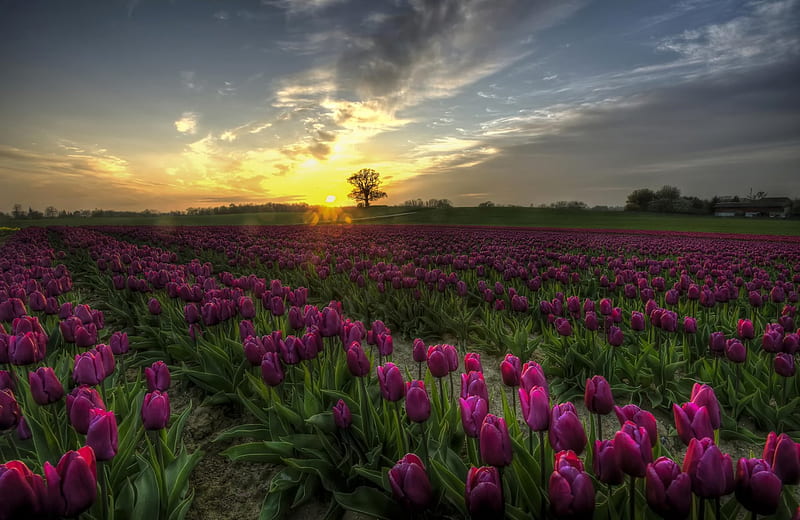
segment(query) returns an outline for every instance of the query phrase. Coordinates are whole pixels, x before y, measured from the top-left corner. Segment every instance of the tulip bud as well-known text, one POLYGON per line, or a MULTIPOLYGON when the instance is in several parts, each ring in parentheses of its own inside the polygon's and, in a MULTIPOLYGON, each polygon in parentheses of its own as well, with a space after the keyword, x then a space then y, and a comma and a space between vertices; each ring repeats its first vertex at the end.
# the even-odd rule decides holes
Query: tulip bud
POLYGON ((408 416, 411 421, 420 423, 424 422, 430 417, 431 411, 431 404, 430 399, 425 389, 424 382, 420 380, 412 380, 407 383, 406 392, 406 411, 408 416))
POLYGON ((595 492, 591 478, 583 469, 583 465, 575 453, 568 451, 560 451, 555 457, 554 470, 550 478, 548 487, 551 508, 556 516, 560 518, 590 518, 595 508, 595 492))
POLYGON ((744 363, 747 355, 747 350, 740 340, 733 338, 725 342, 724 352, 728 360, 735 363, 744 363))
POLYGON ((74 388, 71 393, 66 396, 66 404, 67 414, 71 424, 78 433, 85 434, 87 433, 91 419, 90 412, 93 408, 99 408, 104 410, 105 406, 98 392, 92 387, 85 385, 74 388))
POLYGON ((15 389, 15 384, 10 372, 5 370, 0 370, 0 390, 8 389, 13 390, 15 389))
POLYGON ((47 484, 47 493, 50 512, 55 515, 63 517, 75 517, 90 508, 97 498, 97 478, 95 453, 91 447, 85 446, 76 451, 69 451, 62 456, 55 468, 48 462, 44 462, 44 473, 47 484))
POLYGON ((739 319, 737 325, 737 332, 738 336, 742 339, 753 339, 755 334, 753 325, 750 319, 739 319))
POLYGON ((114 355, 121 355, 127 353, 129 350, 129 343, 127 333, 121 332, 114 332, 109 340, 109 344, 114 355))
POLYGON ((734 484, 732 463, 728 454, 723 455, 717 446, 713 444, 713 439, 707 437, 700 440, 693 438, 690 442, 683 462, 683 471, 689 474, 692 481, 692 491, 701 498, 718 498, 734 491, 734 484))
POLYGON ((501 374, 503 382, 506 386, 515 387, 520 385, 521 367, 521 363, 519 358, 509 353, 500 364, 501 374))
POLYGON ((465 355, 464 362, 465 372, 475 371, 483 373, 483 371, 480 359, 480 354, 476 353, 468 353, 465 355))
POLYGON ((708 410, 705 406, 699 406, 691 401, 680 406, 673 404, 673 413, 675 422, 679 437, 687 447, 692 438, 701 439, 706 437, 713 438, 714 434, 708 410))
POLYGON ((89 351, 82 354, 76 354, 75 359, 73 373, 73 379, 77 384, 93 386, 99 384, 105 377, 105 369, 103 365, 102 360, 98 354, 94 351, 89 351))
POLYGON ((686 316, 683 322, 683 328, 684 332, 689 334, 693 334, 697 332, 697 323, 696 318, 692 317, 686 316))
POLYGON ((401 371, 394 363, 388 362, 382 366, 378 366, 376 370, 381 392, 384 399, 391 402, 397 401, 403 398, 405 394, 405 386, 401 371))
POLYGON ((496 416, 492 414, 487 414, 484 419, 483 423, 480 430, 479 441, 481 458, 484 463, 497 467, 511 465, 512 457, 512 449, 511 442, 507 426, 505 420, 501 417, 496 416))
POLYGON ((424 343, 420 338, 416 338, 413 343, 412 355, 415 362, 420 363, 427 361, 427 351, 426 347, 424 343))
POLYGON ((631 329, 635 331, 643 331, 645 328, 645 321, 644 316, 641 312, 633 311, 631 315, 631 329))
POLYGON ((449 364, 444 350, 442 345, 433 345, 428 348, 427 357, 427 364, 432 376, 438 378, 446 376, 449 372, 449 364))
POLYGON ((691 479, 688 474, 682 472, 679 465, 667 457, 659 457, 655 462, 648 464, 646 471, 646 494, 648 505, 663 518, 668 519, 686 518, 689 514, 692 505, 691 486, 691 479))
POLYGON ((543 387, 535 386, 527 393, 524 388, 519 388, 520 403, 523 419, 532 431, 544 431, 548 430, 550 421, 550 410, 549 397, 546 390, 543 387))
POLYGON ((141 414, 143 425, 145 430, 160 430, 166 428, 170 417, 170 405, 169 398, 167 393, 156 390, 146 394, 142 405, 141 414))
POLYGON ((350 427, 352 423, 352 415, 350 410, 346 403, 340 398, 335 406, 332 407, 335 426, 340 429, 346 429, 350 427))
POLYGON ((110 460, 116 455, 118 447, 118 430, 115 416, 112 411, 106 411, 100 408, 92 408, 89 413, 90 419, 86 439, 87 445, 94 450, 97 460, 104 461, 110 460))
POLYGON ((461 397, 465 398, 471 395, 478 395, 487 400, 489 399, 488 389, 482 372, 472 371, 470 373, 461 373, 461 397))
POLYGON ((465 499, 468 511, 473 519, 480 519, 503 518, 505 504, 499 470, 495 467, 485 466, 480 468, 472 467, 468 471, 465 488, 465 499))
POLYGON ((485 418, 488 412, 488 401, 479 396, 470 396, 465 399, 461 397, 459 400, 462 424, 465 434, 470 437, 477 438, 485 418))
POLYGON ((148 390, 149 392, 158 391, 164 392, 168 390, 171 382, 171 377, 168 366, 162 361, 156 361, 151 366, 144 369, 148 390))
POLYGON ((779 503, 782 487, 781 479, 772 471, 766 460, 753 458, 749 459, 740 458, 738 462, 735 483, 735 494, 737 499, 745 508, 754 513, 764 515, 772 515, 776 513, 779 503))
POLYGON ((573 451, 578 454, 581 454, 587 442, 587 438, 582 424, 575 408, 571 402, 555 405, 551 409, 549 436, 550 444, 555 451, 563 451, 568 450, 573 451))
POLYGON ((13 393, 9 388, 4 390, 0 390, 0 431, 14 428, 18 425, 21 415, 19 405, 13 393))
POLYGON ((148 302, 148 310, 150 314, 156 316, 161 314, 162 308, 159 300, 155 298, 151 298, 148 302))
POLYGON ((424 465, 419 457, 413 453, 409 453, 397 462, 395 466, 389 470, 388 477, 392 490, 395 499, 411 511, 422 511, 426 509, 433 499, 433 492, 424 465))
POLYGON ((29 381, 31 392, 35 402, 40 405, 46 405, 60 400, 64 395, 64 391, 63 386, 56 376, 51 367, 40 367, 34 372, 29 372, 29 381))
POLYGON ((640 409, 637 405, 630 404, 623 407, 614 406, 614 410, 621 426, 627 421, 633 421, 637 426, 644 427, 648 434, 651 446, 655 445, 657 441, 657 425, 656 420, 652 413, 640 409))
POLYGON ((594 448, 593 465, 594 472, 599 481, 609 485, 616 485, 621 484, 624 480, 624 473, 620 464, 619 457, 615 448, 613 439, 611 440, 596 440, 594 448))
POLYGON ((261 368, 262 378, 266 384, 273 387, 278 385, 283 381, 285 376, 283 368, 281 364, 280 357, 277 352, 266 352, 262 359, 261 368))
POLYGON ((562 336, 567 337, 572 335, 572 328, 570 322, 565 318, 557 318, 555 321, 555 325, 557 333, 562 336))
POLYGON ((587 379, 585 391, 585 403, 587 410, 591 413, 603 415, 609 414, 613 410, 614 402, 610 386, 604 377, 595 374, 591 379, 587 379))
POLYGON ((369 373, 370 367, 370 362, 360 344, 356 342, 352 342, 348 348, 346 357, 347 361, 347 365, 350 372, 354 377, 364 377, 369 373))
POLYGON ((712 387, 706 384, 694 383, 690 397, 690 401, 700 406, 704 406, 708 409, 708 413, 711 423, 712 429, 719 429, 721 425, 721 409, 718 400, 712 387))
POLYGON ((800 483, 800 443, 795 443, 787 434, 783 433, 778 436, 774 432, 770 432, 766 440, 762 458, 767 461, 772 469, 785 485, 795 485, 800 483))
POLYGON ((725 351, 726 341, 725 336, 723 332, 712 332, 709 337, 709 349, 713 354, 718 355, 722 355, 725 351))
POLYGON ((644 427, 640 427, 631 421, 626 421, 618 432, 614 435, 614 444, 617 451, 622 469, 625 473, 634 477, 644 477, 647 465, 652 461, 652 447, 649 436, 644 427))
POLYGON ((783 352, 776 354, 774 360, 774 370, 780 376, 788 378, 794 376, 796 369, 794 360, 794 356, 783 352))
POLYGON ((530 361, 523 364, 520 377, 520 386, 527 391, 529 391, 535 386, 540 386, 549 392, 547 381, 542 368, 537 362, 530 361))

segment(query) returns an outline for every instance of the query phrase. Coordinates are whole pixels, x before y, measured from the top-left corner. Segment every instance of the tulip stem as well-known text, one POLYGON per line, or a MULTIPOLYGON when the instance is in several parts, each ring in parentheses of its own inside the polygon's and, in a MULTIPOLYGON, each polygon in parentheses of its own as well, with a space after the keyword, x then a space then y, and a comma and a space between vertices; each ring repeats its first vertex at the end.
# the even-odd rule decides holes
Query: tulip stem
POLYGON ((418 365, 418 380, 422 380, 422 362, 419 362, 418 365))
POLYGON ((540 516, 543 520, 546 516, 546 505, 544 497, 547 495, 546 480, 545 453, 544 432, 540 430, 538 433, 539 440, 540 460, 540 490, 542 494, 541 507, 541 514, 540 516))
POLYGON ((442 417, 445 413, 445 405, 443 388, 442 379, 440 376, 438 379, 437 377, 439 389, 440 398, 441 410, 442 417))
POLYGON ((98 461, 99 476, 101 491, 101 496, 102 518, 108 518, 108 499, 107 486, 105 462, 98 461))
POLYGON ((631 520, 635 519, 635 496, 636 492, 635 485, 635 477, 631 474, 629 477, 629 517, 631 520))
POLYGON ((597 418, 597 425, 598 429, 597 436, 597 440, 603 440, 602 429, 602 417, 600 414, 596 414, 597 418))

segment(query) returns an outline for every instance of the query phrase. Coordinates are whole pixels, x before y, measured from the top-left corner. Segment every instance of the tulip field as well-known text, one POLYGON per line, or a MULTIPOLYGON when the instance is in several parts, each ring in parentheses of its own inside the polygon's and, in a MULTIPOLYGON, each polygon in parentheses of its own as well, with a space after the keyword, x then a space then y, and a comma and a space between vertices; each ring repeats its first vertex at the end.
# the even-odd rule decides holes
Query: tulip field
POLYGON ((673 232, 361 224, 321 226, 115 226, 26 228, 9 235, 0 246, 0 519, 123 519, 242 518, 236 485, 246 482, 253 519, 301 518, 684 519, 770 518, 800 520, 800 314, 800 237, 673 232), (191 440, 201 410, 225 410, 225 421, 202 425, 213 433, 214 456, 191 440), (209 486, 198 484, 207 473, 248 478, 211 480, 221 507, 208 509, 209 486))

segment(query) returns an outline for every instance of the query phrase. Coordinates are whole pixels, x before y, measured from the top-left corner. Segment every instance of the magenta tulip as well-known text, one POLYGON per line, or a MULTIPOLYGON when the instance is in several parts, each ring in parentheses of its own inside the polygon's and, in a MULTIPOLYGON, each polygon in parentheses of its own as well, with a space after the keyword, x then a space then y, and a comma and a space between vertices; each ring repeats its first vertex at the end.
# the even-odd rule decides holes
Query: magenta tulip
POLYGON ((433 499, 433 491, 423 463, 417 455, 410 453, 399 460, 396 465, 389 470, 388 477, 394 498, 410 511, 423 511, 430 505, 433 499))

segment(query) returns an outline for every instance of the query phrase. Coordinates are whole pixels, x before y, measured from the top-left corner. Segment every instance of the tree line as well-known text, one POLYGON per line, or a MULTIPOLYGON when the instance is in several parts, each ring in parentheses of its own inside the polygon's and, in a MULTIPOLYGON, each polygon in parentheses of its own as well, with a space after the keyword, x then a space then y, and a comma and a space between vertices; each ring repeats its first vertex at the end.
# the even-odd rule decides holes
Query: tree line
MULTIPOLYGON (((709 199, 704 199, 694 196, 684 196, 676 186, 665 185, 657 190, 642 188, 636 189, 627 196, 625 207, 625 211, 637 211, 667 213, 712 214, 716 205, 721 202, 739 202, 760 200, 766 197, 767 193, 763 191, 754 192, 751 188, 748 194, 742 197, 737 196, 727 197, 715 196, 709 199)), ((796 214, 800 213, 800 199, 794 199, 792 213, 796 214)))

